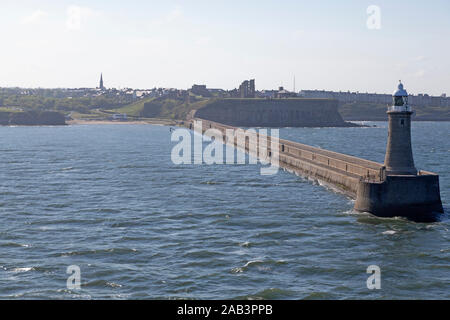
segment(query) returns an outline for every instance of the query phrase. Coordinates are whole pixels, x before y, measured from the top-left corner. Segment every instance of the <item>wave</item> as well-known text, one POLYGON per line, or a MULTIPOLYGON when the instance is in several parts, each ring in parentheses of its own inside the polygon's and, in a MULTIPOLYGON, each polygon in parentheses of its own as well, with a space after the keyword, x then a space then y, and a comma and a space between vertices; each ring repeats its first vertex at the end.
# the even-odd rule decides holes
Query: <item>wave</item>
POLYGON ((9 247, 22 247, 27 248, 32 246, 29 244, 24 244, 13 242, 6 242, 8 243, 4 243, 0 245, 0 246, 9 247))
POLYGON ((242 273, 251 268, 255 268, 260 271, 271 271, 274 266, 279 265, 287 264, 288 262, 285 260, 251 260, 247 262, 241 267, 236 267, 231 269, 232 274, 233 273, 242 273))
POLYGON ((121 288, 122 286, 121 284, 105 280, 101 279, 99 280, 95 280, 84 283, 82 283, 82 286, 85 287, 104 287, 117 288, 121 288))
POLYGON ((134 253, 138 252, 138 250, 134 248, 109 248, 105 249, 94 249, 90 250, 70 251, 64 252, 61 254, 57 254, 57 256, 65 257, 70 256, 75 256, 82 255, 80 256, 89 255, 108 254, 112 253, 117 254, 121 254, 134 253))
POLYGON ((290 290, 283 289, 277 288, 268 288, 253 294, 237 297, 234 299, 243 300, 277 300, 293 298, 295 297, 295 292, 290 290))
POLYGON ((12 268, 10 271, 17 273, 21 273, 31 271, 36 269, 33 267, 18 267, 16 268, 12 268))
POLYGON ((246 242, 239 243, 239 246, 244 247, 250 247, 252 244, 248 241, 244 241, 246 242))

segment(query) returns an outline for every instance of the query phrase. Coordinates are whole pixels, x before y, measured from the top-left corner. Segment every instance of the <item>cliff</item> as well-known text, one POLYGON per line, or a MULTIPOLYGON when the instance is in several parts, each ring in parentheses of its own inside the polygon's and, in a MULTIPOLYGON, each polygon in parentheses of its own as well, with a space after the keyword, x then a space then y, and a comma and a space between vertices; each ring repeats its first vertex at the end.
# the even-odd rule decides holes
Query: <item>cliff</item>
POLYGON ((65 125, 65 119, 64 115, 58 112, 52 111, 24 111, 16 112, 2 111, 0 114, 0 125, 65 125))
POLYGON ((205 106, 195 111, 194 117, 217 122, 232 126, 243 127, 349 127, 358 125, 350 123, 344 121, 338 111, 338 104, 337 100, 325 99, 315 99, 294 98, 290 99, 219 99, 213 100, 205 106))

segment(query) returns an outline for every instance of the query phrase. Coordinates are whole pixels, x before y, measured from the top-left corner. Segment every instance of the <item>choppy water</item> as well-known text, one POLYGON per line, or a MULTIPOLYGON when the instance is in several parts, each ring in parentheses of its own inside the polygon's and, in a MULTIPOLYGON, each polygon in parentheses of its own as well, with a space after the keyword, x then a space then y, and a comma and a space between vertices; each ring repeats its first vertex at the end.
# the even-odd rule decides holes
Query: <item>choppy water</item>
MULTIPOLYGON (((449 218, 434 224, 420 224, 400 219, 382 219, 352 211, 352 200, 282 170, 276 176, 260 176, 258 165, 174 165, 170 160, 171 143, 169 127, 142 125, 105 125, 101 126, 34 127, 0 127, 0 298, 206 298, 335 299, 414 298, 435 299, 450 298, 450 263, 449 218), (68 290, 66 269, 70 264, 81 267, 81 290, 68 290), (374 264, 381 268, 381 290, 368 290, 366 268, 374 264)), ((377 123, 378 128, 290 128, 281 130, 281 137, 382 162, 387 134, 386 123, 377 123)), ((450 123, 416 122, 413 126, 413 144, 417 168, 439 172, 442 198, 447 213, 450 206, 450 123)))

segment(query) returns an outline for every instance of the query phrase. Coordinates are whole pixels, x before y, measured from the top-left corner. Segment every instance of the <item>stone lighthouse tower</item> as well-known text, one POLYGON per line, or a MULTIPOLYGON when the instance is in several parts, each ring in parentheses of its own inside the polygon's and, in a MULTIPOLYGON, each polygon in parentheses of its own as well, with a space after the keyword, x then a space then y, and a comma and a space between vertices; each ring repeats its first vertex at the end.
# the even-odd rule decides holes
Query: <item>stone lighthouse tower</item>
POLYGON ((411 141, 411 116, 413 113, 410 106, 408 104, 408 95, 401 81, 393 95, 393 106, 389 107, 387 112, 388 116, 388 136, 386 152, 384 165, 386 166, 386 175, 417 175, 417 170, 414 165, 411 141))
POLYGON ((393 105, 388 108, 388 138, 384 166, 386 174, 380 174, 380 181, 373 181, 361 179, 358 184, 355 210, 369 212, 381 217, 389 217, 402 216, 414 221, 423 222, 438 221, 443 210, 440 194, 439 181, 439 176, 435 173, 422 170, 418 172, 414 164, 411 143, 411 117, 413 113, 408 103, 408 95, 401 82, 393 95, 393 105))

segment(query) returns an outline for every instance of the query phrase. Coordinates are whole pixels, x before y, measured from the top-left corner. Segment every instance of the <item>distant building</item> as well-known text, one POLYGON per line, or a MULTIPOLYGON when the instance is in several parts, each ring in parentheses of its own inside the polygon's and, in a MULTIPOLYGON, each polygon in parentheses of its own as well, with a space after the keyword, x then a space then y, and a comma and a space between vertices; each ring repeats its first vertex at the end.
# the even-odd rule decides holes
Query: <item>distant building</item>
POLYGON ((191 92, 196 95, 199 95, 205 97, 209 97, 213 96, 211 94, 206 87, 206 85, 198 85, 194 84, 191 89, 191 92))
POLYGON ((255 80, 253 79, 249 80, 245 80, 239 87, 239 96, 242 98, 255 98, 255 80))
POLYGON ((208 88, 208 91, 213 95, 217 97, 225 97, 226 93, 226 91, 222 89, 212 88, 208 88))
POLYGON ((275 98, 284 98, 297 97, 297 94, 295 92, 291 92, 285 89, 281 86, 275 94, 275 98))
POLYGON ((264 90, 257 92, 257 96, 260 98, 275 98, 276 94, 279 91, 275 90, 264 90))
MULTIPOLYGON (((306 98, 328 98, 335 99, 343 103, 351 103, 358 102, 382 104, 390 104, 393 97, 389 94, 365 93, 346 91, 348 92, 339 92, 320 90, 300 90, 300 96, 306 98)), ((427 94, 419 94, 415 95, 409 95, 409 104, 415 106, 425 106, 448 107, 450 106, 450 98, 443 94, 440 96, 431 96, 427 94)))
POLYGON ((126 121, 127 119, 127 114, 123 113, 125 114, 113 114, 112 117, 113 120, 126 121))

